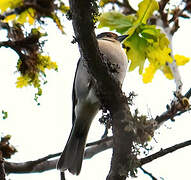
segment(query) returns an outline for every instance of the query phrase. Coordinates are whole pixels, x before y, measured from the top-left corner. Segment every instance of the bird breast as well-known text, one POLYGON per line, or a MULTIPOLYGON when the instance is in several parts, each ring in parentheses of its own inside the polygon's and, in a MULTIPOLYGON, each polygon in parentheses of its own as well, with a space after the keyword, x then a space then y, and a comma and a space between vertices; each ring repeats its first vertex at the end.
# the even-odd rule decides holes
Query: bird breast
POLYGON ((118 69, 116 74, 113 75, 116 76, 121 83, 123 83, 123 79, 124 80, 127 68, 127 63, 128 63, 126 54, 125 53, 125 52, 121 46, 120 42, 116 41, 98 40, 98 42, 99 48, 101 52, 106 58, 108 60, 113 64, 116 65, 118 65, 119 69, 118 69))

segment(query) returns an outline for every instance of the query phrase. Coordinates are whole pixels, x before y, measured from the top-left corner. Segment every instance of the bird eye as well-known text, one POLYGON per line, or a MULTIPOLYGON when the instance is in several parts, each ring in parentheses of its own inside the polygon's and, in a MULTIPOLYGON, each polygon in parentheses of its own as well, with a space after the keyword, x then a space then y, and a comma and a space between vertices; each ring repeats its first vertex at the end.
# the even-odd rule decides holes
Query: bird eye
POLYGON ((112 37, 112 35, 111 34, 107 34, 107 37, 112 37))

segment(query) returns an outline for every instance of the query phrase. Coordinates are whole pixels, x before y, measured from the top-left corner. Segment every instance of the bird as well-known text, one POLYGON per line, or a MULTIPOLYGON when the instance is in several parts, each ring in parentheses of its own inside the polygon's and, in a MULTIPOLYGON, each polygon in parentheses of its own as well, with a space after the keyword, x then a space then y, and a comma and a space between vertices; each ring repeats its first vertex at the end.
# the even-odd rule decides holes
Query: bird
MULTIPOLYGON (((59 159, 57 164, 57 168, 62 172, 66 170, 75 175, 79 175, 81 169, 87 137, 92 121, 100 109, 101 104, 95 92, 95 87, 92 82, 92 78, 88 71, 88 69, 84 62, 84 58, 82 56, 78 62, 75 75, 73 84, 72 99, 72 128, 68 140, 62 153, 59 159)), ((109 61, 113 64, 117 64, 119 68, 118 72, 114 74, 114 78, 117 78, 120 82, 122 84, 124 80, 126 73, 128 63, 126 54, 121 44, 125 38, 129 35, 123 35, 119 36, 115 33, 111 32, 103 32, 97 36, 98 46, 100 51, 106 58, 109 61)))

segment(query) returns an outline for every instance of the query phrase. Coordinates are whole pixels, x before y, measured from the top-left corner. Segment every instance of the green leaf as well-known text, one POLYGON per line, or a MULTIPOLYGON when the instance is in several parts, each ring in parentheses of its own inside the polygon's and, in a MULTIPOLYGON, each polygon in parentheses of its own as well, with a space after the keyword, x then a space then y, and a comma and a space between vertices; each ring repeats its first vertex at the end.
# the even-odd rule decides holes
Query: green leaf
POLYGON ((8 112, 7 112, 3 110, 2 111, 3 118, 4 120, 8 118, 8 112))
POLYGON ((124 42, 125 46, 129 47, 130 48, 128 52, 127 53, 128 59, 131 60, 131 64, 130 65, 129 70, 132 71, 137 67, 139 67, 139 74, 142 74, 143 69, 146 57, 146 52, 147 44, 148 44, 146 40, 138 35, 138 33, 134 33, 128 40, 124 42))
POLYGON ((62 13, 63 12, 65 15, 69 10, 70 9, 69 6, 67 6, 62 2, 60 2, 59 11, 60 9, 62 13))
POLYGON ((143 0, 138 6, 139 8, 137 12, 138 19, 137 19, 136 23, 141 23, 146 24, 146 23, 148 19, 149 18, 151 17, 154 11, 159 9, 159 7, 158 3, 154 0, 143 0))
POLYGON ((116 12, 112 11, 114 12, 110 12, 104 13, 100 16, 98 20, 99 20, 100 24, 99 22, 98 28, 107 27, 111 28, 109 29, 111 30, 115 30, 120 33, 122 34, 126 32, 130 27, 132 27, 134 20, 135 22, 135 17, 131 15, 127 16, 124 15, 120 13, 116 12))
POLYGON ((134 32, 138 29, 144 24, 146 24, 147 20, 151 17, 154 11, 154 10, 158 10, 159 8, 158 3, 154 0, 143 0, 138 6, 139 8, 136 15, 137 15, 137 20, 135 21, 134 22, 132 27, 130 28, 129 29, 127 33, 129 36, 130 39, 130 36, 134 34, 134 32))
POLYGON ((160 30, 155 28, 157 27, 154 25, 146 25, 142 24, 140 27, 140 32, 141 36, 147 40, 148 42, 152 43, 154 41, 155 43, 160 35, 160 30))

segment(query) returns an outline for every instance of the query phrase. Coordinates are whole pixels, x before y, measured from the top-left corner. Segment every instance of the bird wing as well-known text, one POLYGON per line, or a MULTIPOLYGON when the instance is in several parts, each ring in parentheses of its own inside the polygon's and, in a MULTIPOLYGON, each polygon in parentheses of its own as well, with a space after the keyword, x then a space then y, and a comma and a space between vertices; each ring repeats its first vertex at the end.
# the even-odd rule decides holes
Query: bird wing
POLYGON ((77 73, 79 66, 80 60, 79 58, 76 69, 73 83, 72 96, 72 125, 74 125, 75 117, 76 119, 75 111, 75 107, 77 103, 77 101, 75 89, 76 79, 77 73))

